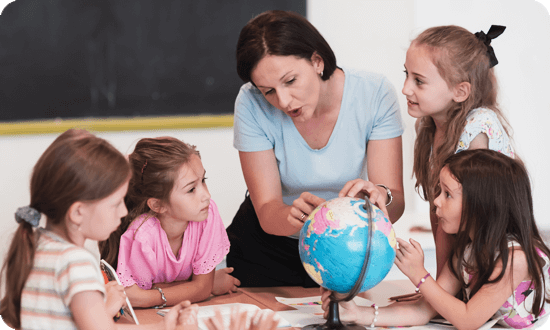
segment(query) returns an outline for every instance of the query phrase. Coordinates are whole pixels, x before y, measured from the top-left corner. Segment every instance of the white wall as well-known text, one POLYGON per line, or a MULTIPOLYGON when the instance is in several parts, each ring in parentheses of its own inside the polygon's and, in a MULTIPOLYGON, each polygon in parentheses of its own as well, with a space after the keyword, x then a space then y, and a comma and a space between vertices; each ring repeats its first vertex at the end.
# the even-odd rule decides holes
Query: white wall
MULTIPOLYGON (((405 99, 401 93, 405 53, 410 41, 422 30, 429 26, 447 24, 461 25, 474 32, 481 30, 487 32, 491 24, 507 25, 507 31, 492 43, 500 63, 496 68, 501 85, 501 103, 513 125, 518 153, 523 157, 533 178, 536 217, 541 227, 550 228, 550 204, 545 201, 545 187, 550 186, 548 137, 542 126, 548 121, 550 109, 550 17, 544 7, 532 0, 460 0, 344 0, 308 0, 308 17, 333 47, 340 65, 384 73, 396 87, 407 127, 404 136, 404 172, 407 207, 405 216, 395 226, 406 227, 416 224, 428 226, 427 205, 414 194, 414 183, 410 178, 412 171, 413 121, 406 111, 405 99)), ((171 135, 196 145, 201 152, 211 194, 218 205, 224 222, 228 225, 243 199, 246 188, 243 180, 237 153, 232 146, 232 129, 223 129, 103 133, 98 134, 111 142, 124 153, 130 152, 138 138, 171 135)), ((13 215, 17 207, 29 204, 29 179, 34 162, 57 135, 34 135, 30 136, 0 136, 0 257, 4 254, 16 224, 13 215)), ((434 244, 428 239, 425 244, 434 244)))
MULTIPOLYGON (((194 129, 166 131, 117 132, 101 133, 96 134, 109 141, 122 152, 126 154, 130 153, 139 139, 146 137, 172 136, 197 146, 207 173, 207 182, 211 194, 217 205, 225 225, 229 225, 245 195, 246 187, 242 174, 237 151, 232 147, 233 135, 232 127, 218 129, 194 129)), ((30 200, 29 185, 32 168, 42 153, 57 136, 57 134, 18 136, 0 136, 0 197, 0 229, 0 261, 2 261, 13 232, 17 225, 14 219, 14 214, 17 208, 29 204, 30 200)), ((92 241, 86 245, 93 251, 97 250, 92 241)))
POLYGON ((407 126, 404 136, 404 169, 406 200, 406 212, 402 220, 428 224, 426 215, 428 206, 414 192, 414 182, 409 179, 412 172, 412 157, 414 133, 414 120, 407 114, 405 97, 401 93, 404 78, 403 67, 406 51, 411 40, 424 29, 432 26, 453 24, 462 26, 473 32, 482 30, 488 32, 491 24, 507 26, 506 31, 492 43, 499 63, 495 68, 500 85, 500 103, 513 128, 517 152, 523 159, 532 177, 536 218, 540 227, 550 228, 550 203, 546 202, 547 195, 545 188, 550 186, 550 161, 548 153, 550 149, 548 134, 543 125, 548 125, 550 117, 550 15, 545 7, 533 0, 349 0, 345 1, 325 0, 308 0, 308 17, 328 41, 335 52, 339 65, 380 72, 386 75, 394 85, 399 93, 403 116, 407 126))

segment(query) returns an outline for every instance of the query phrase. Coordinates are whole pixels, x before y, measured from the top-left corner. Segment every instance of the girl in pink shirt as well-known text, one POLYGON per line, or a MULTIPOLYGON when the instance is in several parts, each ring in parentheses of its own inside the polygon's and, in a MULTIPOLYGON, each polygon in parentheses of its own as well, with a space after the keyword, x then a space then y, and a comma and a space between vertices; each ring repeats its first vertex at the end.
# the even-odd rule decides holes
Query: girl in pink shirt
POLYGON ((140 139, 129 159, 132 170, 132 176, 125 201, 129 211, 118 230, 112 234, 109 240, 100 244, 102 257, 116 267, 118 275, 132 304, 137 307, 162 307, 174 305, 183 300, 194 302, 205 300, 213 293, 221 294, 236 290, 239 281, 230 275, 231 269, 220 270, 217 276, 215 269, 229 251, 230 244, 216 205, 211 197, 206 184, 205 170, 202 164, 199 153, 194 147, 174 138, 168 137, 140 139))

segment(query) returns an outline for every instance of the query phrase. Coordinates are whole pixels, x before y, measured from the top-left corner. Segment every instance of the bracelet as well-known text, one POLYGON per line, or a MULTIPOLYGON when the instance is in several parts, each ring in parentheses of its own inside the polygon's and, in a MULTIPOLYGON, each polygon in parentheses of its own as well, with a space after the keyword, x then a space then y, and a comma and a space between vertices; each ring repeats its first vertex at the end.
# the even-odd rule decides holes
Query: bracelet
POLYGON ((393 201, 393 197, 390 189, 386 186, 382 184, 377 184, 375 185, 381 187, 385 189, 387 194, 387 199, 389 199, 389 203, 388 201, 385 206, 389 206, 392 202, 393 201))
POLYGON ((377 317, 379 313, 378 310, 378 306, 374 303, 370 306, 374 308, 374 317, 372 323, 371 322, 370 328, 375 328, 375 322, 377 321, 377 317))
POLYGON ((163 300, 163 305, 153 306, 153 308, 158 309, 166 307, 167 303, 167 301, 164 294, 162 289, 159 287, 153 287, 153 289, 157 289, 160 292, 162 300, 163 300))
POLYGON ((430 275, 429 271, 420 281, 417 286, 415 290, 416 293, 418 293, 420 289, 419 288, 421 284, 425 282, 425 281, 430 275))

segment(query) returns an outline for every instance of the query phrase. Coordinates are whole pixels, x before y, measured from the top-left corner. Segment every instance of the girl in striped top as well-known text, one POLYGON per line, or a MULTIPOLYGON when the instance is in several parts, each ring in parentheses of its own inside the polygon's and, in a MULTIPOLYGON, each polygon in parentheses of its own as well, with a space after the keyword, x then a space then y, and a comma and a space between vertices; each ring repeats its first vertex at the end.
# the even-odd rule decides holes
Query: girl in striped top
POLYGON ((3 286, 6 291, 0 303, 0 314, 6 324, 19 329, 121 329, 129 328, 142 329, 175 329, 186 321, 196 319, 197 307, 185 308, 191 304, 187 301, 175 306, 160 323, 143 325, 115 325, 113 316, 123 303, 119 300, 107 308, 104 282, 97 260, 84 247, 85 239, 104 240, 116 229, 127 212, 124 202, 130 176, 130 168, 128 162, 122 154, 106 141, 82 130, 69 130, 58 137, 47 149, 35 165, 31 180, 31 205, 17 209, 16 219, 19 224, 3 266, 2 272, 6 280, 3 286), (47 219, 45 228, 32 229, 38 227, 42 214, 47 219))

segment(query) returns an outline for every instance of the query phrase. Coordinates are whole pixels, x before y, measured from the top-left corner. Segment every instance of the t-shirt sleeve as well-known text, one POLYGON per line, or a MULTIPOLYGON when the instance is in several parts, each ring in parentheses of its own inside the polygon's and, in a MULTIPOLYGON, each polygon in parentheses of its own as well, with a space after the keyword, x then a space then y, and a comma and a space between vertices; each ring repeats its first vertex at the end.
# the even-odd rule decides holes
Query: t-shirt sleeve
POLYGON ((481 133, 485 134, 488 138, 489 149, 503 153, 509 156, 513 156, 513 151, 508 136, 496 114, 492 111, 484 108, 479 108, 472 111, 471 115, 468 116, 464 129, 457 146, 456 153, 469 149, 471 142, 481 133))
POLYGON ((242 87, 235 101, 234 122, 234 146, 238 151, 250 152, 268 150, 273 148, 273 141, 271 141, 266 133, 265 129, 261 124, 261 103, 253 97, 253 93, 250 88, 246 89, 242 87))
POLYGON ((383 77, 381 81, 380 87, 374 98, 373 108, 376 109, 376 116, 374 120, 374 125, 369 140, 380 140, 394 138, 402 135, 404 131, 404 126, 402 120, 400 108, 396 92, 393 85, 389 81, 387 78, 383 77))
POLYGON ((104 280, 99 267, 99 263, 91 253, 83 249, 77 248, 72 248, 65 251, 62 257, 58 259, 56 267, 56 290, 61 296, 66 306, 69 306, 75 294, 86 291, 98 291, 105 295, 104 280))
POLYGON ((193 273, 196 275, 209 273, 218 265, 229 252, 230 245, 224 225, 218 211, 216 204, 211 200, 209 213, 209 217, 204 221, 204 227, 195 258, 193 262, 193 273))
POLYGON ((151 289, 157 268, 156 256, 154 251, 147 243, 148 240, 141 235, 134 238, 133 232, 126 232, 121 238, 118 260, 117 273, 121 282, 124 287, 128 287, 136 284, 142 289, 146 290, 151 289))

